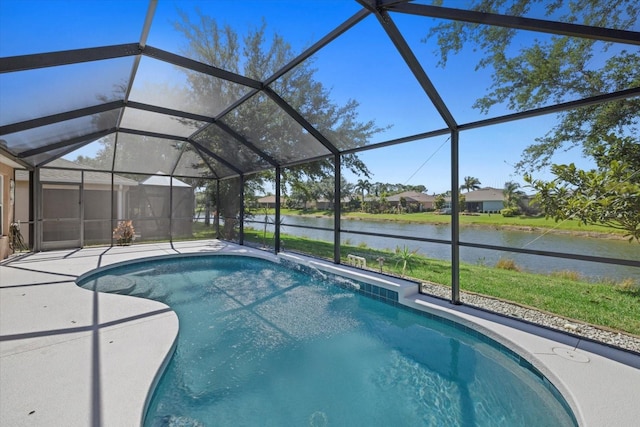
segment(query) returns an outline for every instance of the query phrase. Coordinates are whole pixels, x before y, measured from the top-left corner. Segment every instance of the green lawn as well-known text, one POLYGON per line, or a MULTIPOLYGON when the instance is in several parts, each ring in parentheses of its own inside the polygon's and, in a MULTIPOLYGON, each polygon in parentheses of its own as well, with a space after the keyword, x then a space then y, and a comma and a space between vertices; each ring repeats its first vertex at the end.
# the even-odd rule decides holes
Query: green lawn
MULTIPOLYGON (((490 266, 467 264, 462 263, 460 269, 460 282, 462 290, 473 292, 510 301, 579 321, 602 326, 640 336, 640 284, 629 281, 618 283, 592 283, 584 280, 506 270, 490 266)), ((451 286, 451 262, 430 259, 416 254, 411 258, 410 267, 406 275, 419 280, 434 282, 446 286, 451 286)), ((341 251, 344 263, 349 253, 365 257, 369 266, 378 266, 377 260, 380 256, 385 258, 383 272, 391 274, 401 274, 401 265, 393 252, 371 249, 366 247, 343 245, 341 251)), ((284 250, 291 250, 329 259, 333 258, 333 243, 287 235, 281 235, 284 250)), ((263 232, 256 230, 245 230, 245 240, 263 244, 263 232)), ((267 245, 273 245, 273 235, 267 232, 267 245)))
POLYGON ((217 237, 214 225, 207 226, 202 222, 194 222, 192 230, 194 240, 195 239, 212 239, 217 237))

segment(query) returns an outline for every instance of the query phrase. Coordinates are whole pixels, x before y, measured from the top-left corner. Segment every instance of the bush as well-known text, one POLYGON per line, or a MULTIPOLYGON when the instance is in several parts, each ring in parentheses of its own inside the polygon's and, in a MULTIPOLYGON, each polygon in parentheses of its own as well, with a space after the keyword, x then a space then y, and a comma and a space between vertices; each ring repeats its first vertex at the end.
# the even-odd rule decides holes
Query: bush
POLYGON ((513 217, 521 215, 520 214, 520 210, 517 208, 512 208, 505 208, 500 211, 503 217, 513 217))
POLYGON ((501 269, 515 271, 521 271, 521 268, 516 264, 514 260, 505 258, 500 258, 496 263, 496 268, 501 269))

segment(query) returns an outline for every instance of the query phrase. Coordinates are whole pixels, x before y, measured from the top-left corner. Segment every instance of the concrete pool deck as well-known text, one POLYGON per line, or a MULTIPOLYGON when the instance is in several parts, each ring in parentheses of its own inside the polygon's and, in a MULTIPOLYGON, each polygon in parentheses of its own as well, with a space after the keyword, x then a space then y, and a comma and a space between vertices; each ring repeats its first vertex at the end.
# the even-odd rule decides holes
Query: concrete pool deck
MULTIPOLYGON (((149 393, 173 350, 179 327, 178 317, 167 306, 159 302, 119 295, 97 293, 77 287, 74 280, 89 271, 117 263, 148 257, 176 254, 231 253, 253 254, 274 258, 265 252, 214 240, 207 241, 146 244, 123 247, 104 247, 36 253, 13 257, 0 265, 0 426, 137 426, 142 422, 149 393)), ((564 395, 582 426, 635 426, 640 418, 640 355, 619 351, 571 336, 547 330, 463 306, 454 306, 444 301, 417 294, 417 285, 416 293, 406 292, 400 302, 409 306, 434 312, 467 325, 473 324, 480 330, 523 356, 550 379, 564 395)), ((353 276, 363 276, 364 272, 330 264, 327 268, 341 270, 353 276)))

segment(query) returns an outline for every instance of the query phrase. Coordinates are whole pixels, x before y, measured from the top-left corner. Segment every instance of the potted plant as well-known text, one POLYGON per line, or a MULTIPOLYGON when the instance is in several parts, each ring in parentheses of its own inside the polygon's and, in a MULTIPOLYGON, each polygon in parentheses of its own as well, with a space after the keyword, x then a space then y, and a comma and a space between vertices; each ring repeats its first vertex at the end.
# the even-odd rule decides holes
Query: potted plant
POLYGON ((118 221, 118 225, 113 231, 113 237, 116 241, 118 245, 124 246, 127 245, 131 245, 135 237, 135 230, 131 220, 118 221))
POLYGON ((24 241, 20 228, 20 223, 19 221, 16 223, 11 223, 9 229, 9 245, 10 249, 14 252, 28 250, 28 246, 24 241))

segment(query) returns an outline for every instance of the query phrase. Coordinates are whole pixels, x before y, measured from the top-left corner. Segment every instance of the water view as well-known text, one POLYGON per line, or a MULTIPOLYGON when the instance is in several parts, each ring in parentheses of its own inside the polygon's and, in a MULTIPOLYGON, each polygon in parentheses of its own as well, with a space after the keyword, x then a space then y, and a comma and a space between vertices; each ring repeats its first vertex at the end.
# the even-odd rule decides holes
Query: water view
MULTIPOLYGON (((463 226, 460 232, 460 242, 478 243, 536 250, 541 250, 640 261, 640 245, 621 239, 608 239, 549 233, 543 230, 531 232, 481 227, 463 226)), ((447 245, 373 236, 360 235, 348 232, 370 232, 403 236, 446 240, 450 240, 451 230, 450 225, 440 225, 392 222, 376 222, 361 220, 342 220, 342 229, 341 238, 342 244, 356 245, 365 245, 370 248, 392 250, 399 246, 406 246, 411 250, 417 250, 420 255, 436 259, 449 260, 451 256, 450 247, 447 245)), ((608 278, 620 281, 630 278, 640 282, 640 268, 636 267, 582 261, 464 247, 460 247, 460 258, 462 262, 475 264, 494 265, 501 258, 513 259, 524 271, 544 273, 565 270, 575 271, 591 279, 608 278)), ((333 218, 294 216, 283 216, 283 224, 280 233, 321 240, 333 241, 333 233, 329 231, 299 228, 295 226, 304 226, 333 228, 333 218)), ((262 230, 263 224, 251 223, 250 226, 262 230)), ((273 231, 273 224, 268 224, 267 231, 273 231)), ((286 237, 283 243, 286 250, 286 237)), ((263 220, 258 216, 255 220, 263 220)))

